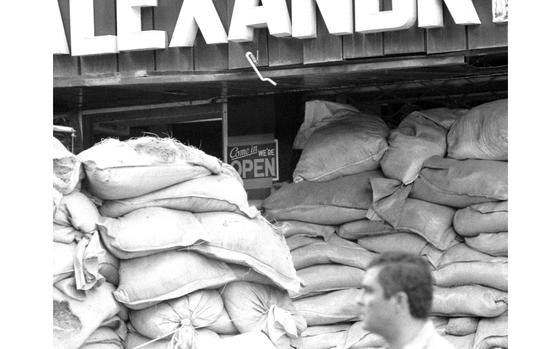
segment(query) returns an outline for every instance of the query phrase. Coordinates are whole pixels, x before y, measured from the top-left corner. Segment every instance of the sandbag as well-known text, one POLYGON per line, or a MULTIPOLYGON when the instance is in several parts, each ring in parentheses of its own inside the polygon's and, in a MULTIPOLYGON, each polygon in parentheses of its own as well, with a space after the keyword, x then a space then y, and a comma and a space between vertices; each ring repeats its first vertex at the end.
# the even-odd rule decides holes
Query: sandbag
POLYGON ((299 290, 300 284, 295 271, 289 249, 282 234, 274 230, 272 225, 259 215, 252 219, 247 218, 238 214, 226 212, 213 212, 209 213, 194 214, 208 234, 208 243, 200 244, 187 247, 188 249, 219 260, 246 266, 267 277, 283 289, 294 291, 299 290))
POLYGON ((417 234, 405 232, 400 232, 398 233, 372 236, 358 239, 358 244, 370 251, 377 253, 382 253, 392 251, 400 251, 412 253, 421 256, 429 262, 431 266, 436 267, 440 262, 442 256, 442 252, 431 245, 425 240, 417 234))
POLYGON ((207 239, 205 230, 192 213, 159 207, 148 207, 133 211, 117 219, 105 217, 101 217, 97 227, 106 246, 114 255, 121 259, 127 259, 140 257, 165 251, 177 249, 206 241, 207 239))
POLYGON ((99 327, 88 337, 80 348, 81 349, 124 349, 123 343, 123 339, 112 329, 107 327, 99 327))
POLYGON ((67 195, 63 196, 55 212, 53 220, 53 223, 67 227, 71 227, 83 233, 90 233, 96 230, 96 224, 100 217, 96 206, 87 196, 80 192, 75 191, 67 195))
POLYGON ((298 270, 297 274, 304 286, 299 292, 290 293, 290 298, 295 299, 336 290, 352 288, 360 288, 365 272, 363 269, 342 265, 332 264, 322 264, 308 267, 298 270))
POLYGON ((204 328, 209 328, 212 324, 218 320, 224 309, 222 299, 218 291, 212 290, 201 290, 182 297, 166 301, 145 309, 131 311, 129 315, 131 324, 138 333, 148 338, 153 339, 162 338, 172 333, 172 341, 181 341, 188 347, 192 347, 195 343, 195 332, 204 328))
POLYGON ((278 222, 274 225, 280 233, 288 238, 294 235, 308 236, 311 237, 321 237, 325 240, 327 240, 335 233, 336 227, 327 225, 316 224, 291 220, 278 222))
POLYGON ((216 175, 211 175, 186 181, 146 194, 132 198, 119 200, 104 201, 99 212, 104 216, 114 218, 119 217, 135 210, 146 207, 162 207, 192 212, 205 212, 222 211, 239 212, 253 218, 258 210, 248 207, 247 195, 241 183, 233 175, 223 173, 216 175))
POLYGON ((321 264, 328 264, 332 263, 350 266, 365 270, 375 254, 369 251, 357 244, 343 239, 335 235, 330 240, 325 242, 320 240, 315 243, 296 249, 291 252, 294 268, 298 270, 311 266, 321 264))
POLYGON ((106 200, 115 200, 135 197, 195 178, 220 173, 222 166, 221 161, 194 147, 184 145, 170 138, 142 137, 125 141, 120 141, 116 139, 106 139, 83 151, 78 156, 84 164, 88 191, 100 198, 106 200))
POLYGON ((462 208, 484 202, 508 200, 508 163, 503 161, 479 160, 457 160, 435 156, 425 161, 418 178, 414 183, 409 197, 453 207, 462 208))
POLYGON ((469 246, 477 250, 490 255, 500 257, 508 256, 508 234, 509 233, 505 232, 498 233, 480 234, 476 236, 472 237, 465 237, 465 243, 469 246))
POLYGON ((76 229, 72 226, 69 226, 56 223, 53 223, 53 241, 56 242, 68 244, 78 241, 86 234, 76 229))
POLYGON ((396 129, 392 130, 388 141, 389 147, 380 162, 381 168, 387 177, 397 179, 405 184, 409 184, 415 180, 422 167, 423 161, 434 155, 444 156, 447 148, 446 138, 448 129, 455 121, 468 111, 464 109, 459 109, 437 108, 420 111, 414 111, 403 119, 396 129))
POLYGON ((194 340, 195 346, 191 347, 186 345, 189 342, 183 341, 183 337, 168 338, 160 339, 156 341, 152 340, 134 332, 130 332, 125 342, 125 349, 135 349, 141 346, 141 349, 180 349, 184 348, 209 349, 222 348, 223 342, 219 336, 219 335, 212 331, 207 329, 201 329, 194 332, 194 340))
POLYGON ((131 309, 143 309, 167 299, 177 298, 198 290, 216 288, 235 280, 236 276, 225 263, 210 259, 193 251, 168 251, 144 257, 122 260, 119 273, 120 279, 119 288, 113 293, 116 299, 131 309))
POLYGON ((286 242, 290 251, 316 243, 325 241, 325 240, 318 237, 310 237, 299 235, 296 235, 286 238, 286 242))
MULTIPOLYGON (((85 297, 82 295, 71 297, 60 291, 57 287, 53 287, 53 348, 78 349, 86 340, 105 320, 114 316, 118 313, 120 309, 112 294, 114 290, 114 286, 108 283, 103 283, 97 288, 90 290, 85 293, 85 297)), ((64 280, 60 282, 68 282, 71 280, 64 280)), ((76 293, 84 292, 75 290, 76 293)))
POLYGON ((68 243, 53 242, 53 284, 70 277, 74 276, 74 252, 76 247, 76 243, 68 243))
POLYGON ((448 148, 448 156, 457 159, 477 159, 500 160, 508 160, 508 99, 502 99, 491 102, 482 104, 471 109, 451 127, 447 136, 448 148))
POLYGON ((258 331, 253 331, 231 336, 227 335, 220 336, 222 340, 220 348, 237 349, 257 348, 261 349, 277 349, 265 333, 258 331))
POLYGON ((362 328, 362 322, 357 322, 351 325, 349 324, 341 324, 309 327, 310 331, 305 330, 301 337, 292 340, 292 346, 298 349, 330 349, 334 348, 347 349, 376 348, 384 348, 388 346, 381 337, 367 331, 362 328))
POLYGON ((315 130, 308 140, 293 173, 293 179, 294 183, 305 181, 319 182, 332 180, 339 177, 376 169, 379 167, 379 162, 387 148, 387 138, 389 134, 389 129, 383 120, 378 116, 351 112, 315 130))
POLYGON ((478 324, 480 319, 473 317, 453 317, 455 318, 450 318, 446 326, 446 334, 457 336, 463 336, 476 333, 478 324))
POLYGON ((379 171, 368 171, 362 173, 341 177, 328 182, 312 182, 304 181, 296 184, 292 183, 286 184, 267 198, 263 203, 267 218, 278 220, 294 220, 327 225, 337 225, 364 218, 372 199, 371 188, 368 178, 383 176, 379 171))
POLYGON ((352 289, 341 290, 295 300, 293 303, 298 313, 304 317, 308 326, 331 324, 342 322, 357 321, 360 315, 360 309, 358 305, 358 300, 361 295, 361 289, 352 288, 352 289))
POLYGON ((499 317, 491 318, 481 319, 478 326, 474 340, 474 344, 473 349, 488 349, 497 347, 504 348, 508 348, 508 313, 506 312, 499 317))
POLYGON ((53 167, 53 188, 63 195, 67 195, 76 189, 79 189, 80 181, 84 177, 82 166, 79 158, 66 149, 66 148, 57 138, 53 137, 52 149, 53 167))
POLYGON ((446 340, 450 342, 456 349, 472 349, 473 347, 475 334, 470 334, 462 336, 451 335, 449 334, 443 336, 446 340))
POLYGON ((502 262, 469 261, 471 262, 459 262, 447 264, 433 271, 434 283, 439 286, 445 287, 449 287, 467 285, 482 285, 498 289, 504 291, 508 291, 508 261, 502 262))
POLYGON ((442 267, 446 265, 451 263, 462 262, 503 262, 507 263, 508 259, 504 257, 497 257, 486 254, 476 250, 468 246, 464 243, 459 243, 444 252, 440 260, 439 267, 442 267))
POLYGON ((101 242, 101 248, 105 251, 100 257, 98 261, 98 267, 99 273, 104 277, 106 282, 109 282, 118 287, 119 281, 119 274, 120 260, 107 250, 106 246, 101 242))
POLYGON ((262 331, 267 335, 277 348, 284 348, 289 349, 290 338, 297 338, 307 326, 303 317, 298 314, 286 292, 275 287, 246 282, 235 282, 227 285, 223 289, 222 294, 224 305, 233 322, 240 333, 244 333, 258 331, 262 331))
POLYGON ((360 238, 374 235, 378 235, 397 232, 398 231, 383 221, 374 221, 367 219, 362 219, 356 221, 345 223, 338 227, 336 233, 341 237, 345 239, 352 240, 356 240, 360 238))
POLYGON ((503 232, 508 230, 508 201, 502 201, 498 202, 490 202, 473 205, 456 211, 453 221, 453 225, 457 233, 463 236, 474 236, 483 233, 494 233, 503 232))
POLYGON ((446 288, 435 286, 431 315, 451 316, 452 317, 463 316, 486 317, 492 317, 499 316, 507 310, 508 294, 502 291, 478 285, 470 285, 468 286, 461 286, 446 288))

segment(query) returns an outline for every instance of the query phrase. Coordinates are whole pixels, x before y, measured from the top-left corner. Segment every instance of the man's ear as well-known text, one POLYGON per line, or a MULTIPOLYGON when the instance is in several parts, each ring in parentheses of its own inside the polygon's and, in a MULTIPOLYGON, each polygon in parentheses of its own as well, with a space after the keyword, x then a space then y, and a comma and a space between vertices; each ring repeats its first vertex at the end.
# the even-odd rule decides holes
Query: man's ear
POLYGON ((409 307, 408 300, 408 296, 405 292, 401 291, 399 292, 398 292, 394 295, 397 305, 402 309, 408 309, 409 307))

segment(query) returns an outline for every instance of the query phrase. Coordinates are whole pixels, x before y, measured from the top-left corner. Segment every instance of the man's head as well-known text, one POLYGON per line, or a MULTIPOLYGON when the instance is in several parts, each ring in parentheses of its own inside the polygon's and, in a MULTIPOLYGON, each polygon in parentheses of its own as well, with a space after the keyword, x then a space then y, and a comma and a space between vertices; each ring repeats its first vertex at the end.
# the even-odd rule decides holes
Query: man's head
POLYGON ((428 264, 419 256, 403 252, 387 252, 375 258, 370 262, 362 283, 364 291, 359 303, 362 308, 364 328, 369 331, 377 333, 383 336, 387 330, 391 330, 391 327, 398 326, 401 321, 408 318, 421 319, 427 319, 431 307, 433 295, 432 276, 428 264))

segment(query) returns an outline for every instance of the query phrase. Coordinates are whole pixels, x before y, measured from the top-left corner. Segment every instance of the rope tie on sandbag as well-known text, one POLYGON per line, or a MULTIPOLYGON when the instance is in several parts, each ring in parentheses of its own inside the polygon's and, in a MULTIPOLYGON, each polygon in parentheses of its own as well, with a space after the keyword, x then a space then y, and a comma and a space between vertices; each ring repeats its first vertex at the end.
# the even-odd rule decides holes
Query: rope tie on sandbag
POLYGON ((192 326, 192 322, 188 319, 183 319, 180 326, 173 330, 163 335, 137 346, 131 349, 140 349, 149 345, 150 344, 166 338, 172 336, 171 340, 167 345, 167 349, 196 349, 194 341, 195 331, 197 327, 192 326))

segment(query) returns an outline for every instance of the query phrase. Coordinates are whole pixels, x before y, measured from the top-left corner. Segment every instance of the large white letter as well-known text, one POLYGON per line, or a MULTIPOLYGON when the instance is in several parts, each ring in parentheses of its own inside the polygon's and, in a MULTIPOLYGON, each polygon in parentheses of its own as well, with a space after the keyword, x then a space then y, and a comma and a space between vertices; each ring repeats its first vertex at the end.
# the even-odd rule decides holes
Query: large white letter
MULTIPOLYGON (((441 0, 418 0, 418 26, 424 28, 435 28, 444 26, 443 19, 443 9, 441 0)), ((468 25, 481 24, 480 20, 474 7, 472 0, 445 0, 445 3, 456 24, 468 25)))
POLYGON ((69 4, 71 39, 71 50, 73 56, 94 55, 112 53, 117 53, 117 40, 115 35, 111 35, 95 36, 94 25, 94 7, 93 0, 70 0, 69 4))
POLYGON ((380 11, 380 0, 355 0, 356 31, 362 33, 372 33, 407 29, 414 25, 417 16, 416 9, 416 0, 392 0, 392 11, 380 11))
POLYGON ((52 14, 54 22, 54 39, 53 54, 70 54, 69 49, 60 11, 57 0, 51 0, 52 7, 52 14))
POLYGON ((277 37, 291 36, 291 23, 287 6, 285 0, 262 0, 262 6, 258 6, 260 0, 236 0, 234 7, 229 31, 228 40, 235 42, 244 42, 253 40, 254 28, 268 27, 270 34, 277 37))
POLYGON ((292 32, 292 36, 301 39, 317 37, 316 20, 316 14, 315 1, 320 11, 329 33, 335 35, 344 35, 353 33, 352 0, 294 0, 292 3, 292 17, 293 23, 292 32))
POLYGON ((192 47, 195 42, 197 32, 200 26, 201 32, 207 44, 214 44, 227 43, 227 34, 221 22, 218 14, 212 0, 184 0, 169 46, 172 47, 192 47))
POLYGON ((119 51, 138 50, 145 50, 162 49, 166 48, 166 31, 152 30, 142 31, 141 24, 141 7, 152 7, 157 6, 157 0, 117 0, 117 39, 119 51))

